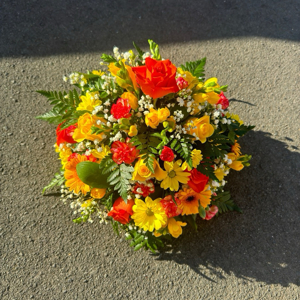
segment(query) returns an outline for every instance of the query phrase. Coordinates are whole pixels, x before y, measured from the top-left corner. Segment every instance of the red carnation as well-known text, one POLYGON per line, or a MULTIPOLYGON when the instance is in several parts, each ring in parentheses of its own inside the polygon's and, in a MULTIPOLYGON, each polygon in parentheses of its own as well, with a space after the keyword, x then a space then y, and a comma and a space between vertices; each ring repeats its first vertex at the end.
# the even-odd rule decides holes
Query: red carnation
POLYGON ((170 148, 166 146, 164 146, 160 155, 160 159, 163 161, 166 161, 170 162, 174 160, 174 154, 171 148, 170 148))
POLYGON ((169 195, 160 201, 160 202, 168 218, 174 217, 180 215, 182 211, 183 210, 178 207, 178 205, 181 203, 179 199, 176 199, 177 206, 174 202, 171 195, 169 195))
POLYGON ((111 210, 108 214, 108 216, 110 216, 116 221, 121 223, 122 224, 127 224, 129 221, 131 215, 133 214, 132 207, 134 204, 134 200, 128 200, 126 204, 122 197, 119 197, 114 203, 112 208, 111 210))
POLYGON ((204 219, 206 220, 210 220, 212 218, 216 215, 217 212, 218 214, 218 207, 214 205, 212 205, 212 206, 208 208, 210 209, 206 211, 206 215, 204 219))
POLYGON ((70 126, 64 129, 61 129, 61 125, 64 123, 60 123, 57 128, 56 130, 57 140, 56 138, 56 143, 58 146, 62 143, 66 142, 72 144, 77 142, 73 140, 72 136, 74 132, 74 131, 77 127, 77 124, 73 125, 70 126))
POLYGON ((134 188, 133 187, 133 192, 134 194, 138 194, 144 197, 148 197, 147 196, 155 191, 155 188, 153 182, 150 180, 145 183, 140 183, 136 182, 134 188))
POLYGON ((204 190, 205 187, 209 179, 209 177, 203 174, 196 169, 192 169, 192 170, 190 173, 189 181, 187 183, 191 189, 192 188, 195 192, 199 193, 204 190))
POLYGON ((130 139, 127 139, 126 142, 122 142, 118 141, 114 142, 113 143, 110 150, 113 154, 112 158, 117 164, 121 164, 123 162, 127 163, 125 164, 130 164, 136 159, 139 154, 139 150, 134 146, 130 143, 130 139))
POLYGON ((129 100, 127 99, 119 98, 116 103, 117 104, 113 104, 111 108, 111 113, 115 119, 128 118, 132 115, 129 113, 131 108, 129 104, 129 100))
POLYGON ((188 81, 187 81, 181 77, 178 77, 176 80, 177 85, 180 90, 187 88, 189 86, 188 81))
POLYGON ((229 103, 229 102, 225 95, 224 95, 223 91, 222 91, 219 96, 220 96, 219 100, 218 100, 217 104, 221 104, 222 105, 222 109, 225 110, 227 107, 228 109, 229 103))

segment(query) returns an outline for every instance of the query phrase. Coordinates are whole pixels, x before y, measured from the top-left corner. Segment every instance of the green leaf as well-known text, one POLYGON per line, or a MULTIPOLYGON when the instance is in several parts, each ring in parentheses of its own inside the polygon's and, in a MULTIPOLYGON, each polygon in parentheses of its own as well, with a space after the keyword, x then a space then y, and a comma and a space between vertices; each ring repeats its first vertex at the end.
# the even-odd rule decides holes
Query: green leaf
POLYGON ((57 125, 62 122, 62 116, 56 112, 52 110, 52 111, 46 113, 42 115, 36 117, 36 119, 39 119, 44 120, 50 123, 56 124, 57 125))
POLYGON ((159 60, 161 60, 161 56, 159 52, 159 47, 154 41, 149 39, 148 41, 150 48, 150 50, 152 54, 152 58, 159 60))
POLYGON ((135 43, 134 41, 133 44, 133 45, 137 51, 140 59, 142 60, 143 59, 143 55, 145 52, 140 49, 135 43))
POLYGON ((235 132, 234 131, 230 131, 228 135, 228 138, 233 142, 231 143, 235 143, 235 132))
POLYGON ((200 217, 203 219, 206 217, 206 212, 204 208, 203 208, 200 204, 198 209, 200 217))
POLYGON ((200 77, 204 79, 205 74, 204 73, 204 68, 206 61, 206 57, 200 60, 190 62, 186 62, 186 64, 185 65, 181 65, 181 68, 185 71, 189 71, 190 73, 198 78, 200 77))
POLYGON ((102 171, 97 163, 88 161, 84 161, 77 164, 76 169, 78 175, 81 181, 82 181, 86 184, 94 188, 107 188, 109 185, 107 181, 107 175, 102 173, 102 171))
POLYGON ((43 188, 42 193, 43 195, 45 191, 52 188, 56 186, 58 186, 62 185, 65 181, 64 172, 62 171, 59 172, 61 173, 55 173, 54 177, 48 185, 43 188))
POLYGON ((101 58, 103 61, 108 63, 117 62, 116 58, 113 57, 113 56, 105 54, 102 54, 101 58))

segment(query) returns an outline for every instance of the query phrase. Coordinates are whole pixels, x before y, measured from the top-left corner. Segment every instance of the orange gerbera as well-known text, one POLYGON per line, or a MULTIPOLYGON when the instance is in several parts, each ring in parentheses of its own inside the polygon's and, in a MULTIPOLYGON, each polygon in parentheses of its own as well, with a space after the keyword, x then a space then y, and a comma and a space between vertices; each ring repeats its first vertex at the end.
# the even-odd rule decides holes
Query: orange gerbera
POLYGON ((73 192, 77 194, 80 192, 85 195, 86 193, 90 191, 90 186, 81 181, 77 174, 76 167, 77 164, 83 161, 87 161, 89 159, 84 155, 77 154, 74 158, 72 158, 67 164, 66 162, 64 176, 67 180, 65 184, 69 189, 71 191, 75 191, 73 192))
POLYGON ((181 210, 182 208, 182 215, 187 215, 194 214, 198 213, 199 201, 199 193, 196 192, 192 189, 188 187, 185 187, 176 194, 176 198, 178 198, 180 200, 180 204, 178 206, 181 210))

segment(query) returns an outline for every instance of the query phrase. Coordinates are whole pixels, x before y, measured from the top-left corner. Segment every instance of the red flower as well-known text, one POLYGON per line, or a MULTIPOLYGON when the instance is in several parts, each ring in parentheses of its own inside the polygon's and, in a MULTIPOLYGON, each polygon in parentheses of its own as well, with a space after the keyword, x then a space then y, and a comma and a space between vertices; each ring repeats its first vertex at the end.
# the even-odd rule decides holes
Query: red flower
POLYGON ((126 118, 128 118, 132 115, 129 113, 131 108, 129 104, 129 100, 127 99, 119 98, 116 103, 117 104, 113 104, 111 108, 111 113, 115 119, 126 118))
POLYGON ((112 159, 118 164, 122 164, 120 163, 124 162, 127 164, 131 164, 137 157, 139 153, 139 150, 134 146, 130 143, 130 139, 127 139, 126 142, 122 142, 118 141, 114 142, 113 143, 110 150, 113 154, 112 159))
POLYGON ((174 217, 180 215, 182 211, 183 210, 178 207, 178 205, 181 203, 179 199, 176 199, 177 206, 174 202, 173 203, 172 197, 170 194, 160 201, 168 218, 174 217))
POLYGON ((136 182, 134 187, 133 189, 133 193, 136 194, 142 195, 143 197, 147 197, 147 196, 155 191, 154 185, 152 181, 150 180, 145 183, 140 183, 136 182))
POLYGON ((177 83, 178 88, 181 90, 187 88, 189 86, 188 81, 187 81, 181 77, 178 77, 176 81, 177 83))
POLYGON ((200 172, 196 169, 192 169, 190 173, 191 174, 187 183, 191 189, 192 188, 195 192, 199 193, 204 190, 205 187, 209 179, 210 178, 200 172))
POLYGON ((160 159, 163 161, 166 161, 170 162, 174 160, 174 154, 171 148, 170 148, 166 146, 164 146, 160 155, 160 159))
POLYGON ((127 200, 127 204, 122 198, 123 197, 119 197, 114 203, 112 209, 108 214, 108 216, 111 216, 114 220, 119 222, 123 224, 127 224, 129 221, 131 215, 133 214, 132 207, 134 204, 134 200, 127 200))
POLYGON ((211 206, 211 208, 210 206, 208 211, 206 211, 206 217, 203 219, 208 220, 209 220, 215 216, 216 214, 217 212, 218 214, 218 207, 214 205, 211 206))
POLYGON ((57 128, 56 130, 57 140, 56 138, 56 143, 58 146, 62 143, 66 142, 72 144, 77 142, 73 140, 72 136, 74 132, 74 131, 77 127, 77 124, 73 125, 70 126, 64 129, 61 129, 61 125, 64 123, 60 123, 57 128))
POLYGON ((179 89, 177 85, 175 77, 177 68, 168 60, 157 60, 147 57, 145 60, 145 66, 133 67, 132 70, 136 74, 136 78, 137 82, 144 93, 155 99, 162 97, 170 93, 176 93, 179 89))
POLYGON ((223 90, 220 94, 220 97, 217 103, 217 104, 221 104, 222 105, 222 109, 225 110, 227 107, 228 109, 229 103, 229 102, 225 95, 224 96, 223 90))

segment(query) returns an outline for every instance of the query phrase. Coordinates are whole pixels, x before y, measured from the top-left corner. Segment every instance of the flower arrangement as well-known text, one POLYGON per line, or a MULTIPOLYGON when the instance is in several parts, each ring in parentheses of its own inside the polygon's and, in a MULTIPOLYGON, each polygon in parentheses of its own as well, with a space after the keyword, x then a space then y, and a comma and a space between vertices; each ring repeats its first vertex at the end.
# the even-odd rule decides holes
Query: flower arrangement
POLYGON ((227 89, 227 85, 219 86, 217 78, 204 79, 205 58, 176 67, 170 60, 161 58, 157 44, 149 40, 150 52, 144 52, 134 44, 137 53, 130 51, 121 54, 115 46, 113 56, 102 54, 101 65, 107 67, 106 71, 96 70, 85 73, 73 73, 63 79, 78 88, 68 92, 37 91, 48 98, 53 109, 37 118, 57 125, 55 149, 61 161, 61 169, 43 191, 60 185, 63 202, 70 201, 75 214, 80 214, 72 221, 79 223, 87 221, 92 222, 96 215, 102 224, 110 221, 118 235, 120 228, 136 251, 143 247, 154 252, 162 248, 171 236, 178 239, 187 223, 197 228, 196 217, 208 220, 221 213, 231 210, 241 211, 232 200, 229 192, 223 190, 226 183, 225 178, 232 169, 238 171, 249 165, 250 155, 242 155, 238 139, 254 127, 244 125, 238 116, 228 112, 229 102, 224 93, 227 89))

